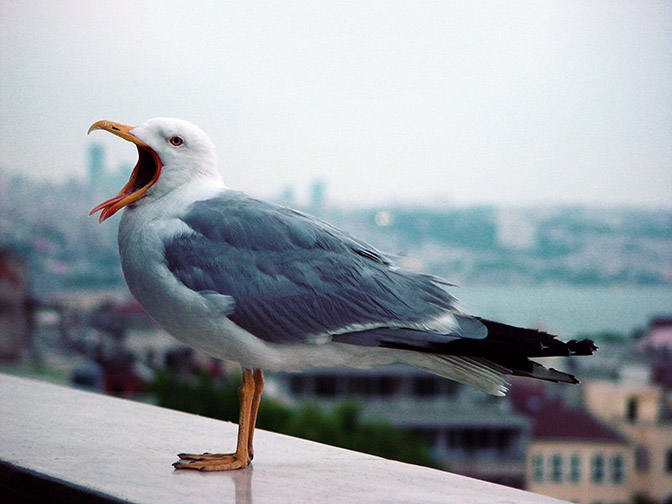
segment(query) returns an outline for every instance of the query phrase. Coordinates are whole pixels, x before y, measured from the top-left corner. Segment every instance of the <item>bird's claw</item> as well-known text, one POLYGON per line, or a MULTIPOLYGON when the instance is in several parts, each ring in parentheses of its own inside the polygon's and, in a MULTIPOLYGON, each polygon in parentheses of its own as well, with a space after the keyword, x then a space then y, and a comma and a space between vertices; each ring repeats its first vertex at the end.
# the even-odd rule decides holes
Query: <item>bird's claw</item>
POLYGON ((181 453, 177 456, 181 459, 171 465, 176 469, 187 469, 203 471, 220 471, 241 469, 248 466, 252 457, 242 457, 236 454, 213 454, 209 453, 197 454, 191 454, 181 453))

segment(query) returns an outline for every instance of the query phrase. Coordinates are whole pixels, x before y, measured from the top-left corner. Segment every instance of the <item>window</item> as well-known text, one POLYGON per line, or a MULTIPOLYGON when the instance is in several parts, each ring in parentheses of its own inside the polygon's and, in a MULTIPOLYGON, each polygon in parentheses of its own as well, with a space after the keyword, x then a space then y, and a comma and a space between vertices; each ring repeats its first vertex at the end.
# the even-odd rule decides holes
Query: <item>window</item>
POLYGON ((496 449, 500 453, 505 453, 513 448, 514 443, 516 439, 516 432, 512 429, 499 429, 494 432, 494 440, 496 449))
POLYGON ((321 396, 326 396, 328 397, 336 395, 337 391, 337 377, 330 375, 317 375, 315 378, 315 391, 316 395, 321 396))
POLYGON ((638 446, 635 451, 635 467, 638 472, 648 472, 650 469, 650 456, 649 452, 647 448, 642 446, 638 446))
POLYGON ((348 394, 362 398, 366 398, 375 395, 375 388, 372 379, 364 376, 355 376, 347 378, 346 387, 348 394))
POLYGON ((540 454, 535 454, 532 459, 532 476, 534 481, 538 482, 542 482, 544 479, 544 457, 540 454))
POLYGON ((592 481, 596 483, 604 483, 604 456, 600 454, 593 455, 591 467, 592 481))
POLYGON ((611 479, 613 483, 618 484, 622 484, 625 480, 625 464, 624 457, 619 454, 612 456, 611 463, 611 479))
POLYGON ((631 423, 635 423, 638 419, 639 408, 638 401, 637 397, 632 397, 628 399, 626 407, 626 416, 627 420, 631 423))
POLYGON ((462 432, 458 429, 450 429, 446 431, 446 443, 448 448, 454 450, 461 449, 463 445, 462 440, 462 432))
POLYGON ((570 459, 570 470, 569 477, 570 481, 576 483, 580 482, 581 478, 581 463, 582 461, 580 455, 576 454, 573 454, 570 459))
POLYGON ((420 428, 418 429, 412 429, 413 434, 414 434, 419 438, 431 449, 436 449, 439 443, 440 439, 440 432, 434 429, 428 429, 420 428))
POLYGON ((290 389, 293 395, 302 395, 304 392, 305 380, 305 376, 295 375, 291 375, 290 380, 290 389))
POLYGON ((558 483, 562 482, 563 472, 563 462, 561 454, 556 454, 551 457, 551 477, 552 481, 558 483))
POLYGON ((468 453, 472 453, 481 450, 485 447, 487 432, 483 429, 476 429, 468 428, 463 431, 463 447, 468 453))
POLYGON ((384 376, 380 378, 378 385, 378 395, 383 396, 391 396, 396 395, 400 392, 402 383, 400 378, 396 377, 386 377, 384 376))
POLYGON ((424 397, 430 397, 438 394, 439 391, 438 380, 433 377, 430 376, 426 377, 418 377, 414 378, 413 383, 413 391, 414 395, 424 397))

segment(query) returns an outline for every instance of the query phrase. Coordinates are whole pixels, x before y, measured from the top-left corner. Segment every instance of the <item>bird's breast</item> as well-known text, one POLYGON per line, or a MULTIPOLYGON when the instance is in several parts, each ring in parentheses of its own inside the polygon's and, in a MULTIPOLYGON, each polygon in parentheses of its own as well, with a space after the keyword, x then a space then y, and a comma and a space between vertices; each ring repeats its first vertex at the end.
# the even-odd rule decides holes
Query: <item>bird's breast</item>
POLYGON ((164 254, 164 243, 176 235, 188 236, 193 232, 181 219, 140 207, 125 210, 120 223, 118 240, 123 273, 130 291, 147 313, 165 330, 177 339, 214 357, 236 361, 249 366, 260 367, 276 367, 282 356, 270 348, 262 341, 233 323, 227 316, 234 308, 234 298, 214 293, 202 293, 188 288, 168 269, 164 254))

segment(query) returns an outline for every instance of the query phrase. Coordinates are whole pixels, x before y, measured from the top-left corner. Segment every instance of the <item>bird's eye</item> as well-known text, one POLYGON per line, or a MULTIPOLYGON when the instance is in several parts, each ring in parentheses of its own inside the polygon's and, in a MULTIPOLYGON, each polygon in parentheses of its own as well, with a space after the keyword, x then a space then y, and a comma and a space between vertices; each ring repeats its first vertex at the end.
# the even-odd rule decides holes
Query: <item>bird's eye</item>
POLYGON ((181 146, 184 142, 182 138, 178 136, 174 136, 169 139, 169 143, 174 146, 181 146))

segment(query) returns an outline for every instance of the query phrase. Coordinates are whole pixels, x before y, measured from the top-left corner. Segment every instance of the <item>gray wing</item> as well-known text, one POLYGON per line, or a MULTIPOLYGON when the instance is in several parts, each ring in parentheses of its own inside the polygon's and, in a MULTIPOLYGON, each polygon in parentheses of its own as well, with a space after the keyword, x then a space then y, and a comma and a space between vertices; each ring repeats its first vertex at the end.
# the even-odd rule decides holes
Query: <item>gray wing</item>
MULTIPOLYGON (((212 291, 233 297, 236 306, 229 318, 255 336, 272 343, 302 343, 322 341, 327 337, 357 345, 372 345, 379 336, 371 328, 418 328, 448 312, 454 312, 456 300, 444 289, 445 282, 435 277, 414 273, 395 267, 390 259, 372 247, 325 223, 295 211, 251 198, 241 193, 228 192, 217 198, 194 203, 182 219, 192 231, 176 236, 165 243, 164 253, 168 268, 187 287, 196 291, 212 291)), ((471 337, 485 337, 485 328, 473 319, 459 317, 471 337)), ((435 337, 443 341, 459 337, 436 332, 435 337)))

